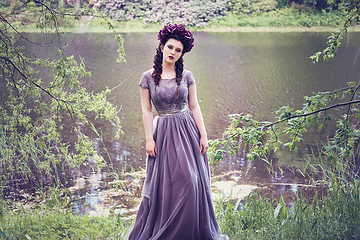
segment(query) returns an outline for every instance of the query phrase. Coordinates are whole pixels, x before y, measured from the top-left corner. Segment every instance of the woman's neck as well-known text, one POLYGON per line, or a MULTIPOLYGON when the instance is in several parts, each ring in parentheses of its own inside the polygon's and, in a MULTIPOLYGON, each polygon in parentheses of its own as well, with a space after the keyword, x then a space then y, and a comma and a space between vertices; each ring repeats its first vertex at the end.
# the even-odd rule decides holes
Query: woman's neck
POLYGON ((174 78, 176 77, 175 64, 170 64, 166 62, 163 62, 162 65, 162 72, 161 76, 163 79, 167 79, 174 78))

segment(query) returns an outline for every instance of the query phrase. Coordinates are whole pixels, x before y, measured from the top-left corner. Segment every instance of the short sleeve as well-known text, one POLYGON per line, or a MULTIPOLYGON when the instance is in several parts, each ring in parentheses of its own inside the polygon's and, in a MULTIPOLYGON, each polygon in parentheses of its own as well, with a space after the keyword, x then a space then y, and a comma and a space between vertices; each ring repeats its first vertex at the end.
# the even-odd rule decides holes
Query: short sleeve
POLYGON ((148 82, 149 78, 147 73, 149 72, 144 72, 141 77, 139 84, 139 86, 143 87, 144 88, 149 89, 149 87, 148 82))
POLYGON ((195 83, 195 79, 192 73, 193 72, 188 71, 187 74, 187 82, 188 88, 191 84, 195 83))

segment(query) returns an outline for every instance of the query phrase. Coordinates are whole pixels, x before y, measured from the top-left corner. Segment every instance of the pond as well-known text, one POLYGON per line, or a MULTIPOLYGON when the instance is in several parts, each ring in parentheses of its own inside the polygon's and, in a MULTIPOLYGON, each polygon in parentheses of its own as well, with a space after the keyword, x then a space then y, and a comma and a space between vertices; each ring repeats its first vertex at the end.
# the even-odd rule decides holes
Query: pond
MULTIPOLYGON (((302 108, 303 95, 310 95, 314 92, 333 90, 345 87, 349 81, 358 82, 360 75, 358 55, 359 51, 360 33, 350 33, 345 37, 343 46, 336 58, 327 62, 323 61, 313 65, 309 57, 316 52, 326 48, 326 38, 331 33, 304 32, 288 33, 269 33, 265 32, 245 33, 217 33, 195 32, 195 48, 184 56, 184 65, 186 69, 192 71, 196 80, 198 96, 208 134, 209 139, 220 138, 229 123, 228 115, 235 113, 249 113, 256 119, 267 121, 274 121, 274 112, 285 104, 295 109, 302 108)), ((86 33, 82 34, 67 34, 63 37, 68 44, 67 52, 84 58, 87 69, 93 74, 83 81, 90 91, 100 91, 108 88, 113 90, 110 97, 112 103, 121 108, 122 129, 125 134, 118 140, 114 138, 115 127, 109 122, 93 122, 104 137, 104 143, 110 154, 110 161, 105 153, 101 140, 93 133, 95 145, 107 160, 111 162, 116 169, 134 169, 145 168, 145 139, 141 113, 138 83, 142 73, 152 67, 152 62, 158 42, 156 33, 123 33, 127 63, 116 63, 117 53, 117 44, 112 34, 86 33)), ((304 158, 318 142, 332 135, 329 128, 324 132, 310 131, 305 137, 307 144, 301 144, 300 152, 296 155, 284 148, 274 156, 278 167, 298 167, 303 165, 304 158)), ((240 178, 239 182, 264 183, 280 180, 290 183, 299 182, 297 174, 279 171, 272 177, 267 174, 266 164, 255 162, 245 178, 243 174, 234 174, 240 178)), ((249 164, 241 154, 223 159, 224 161, 211 167, 214 175, 218 175, 242 171, 249 164)), ((55 49, 40 50, 38 46, 28 45, 25 49, 37 52, 39 57, 56 57, 55 49)), ((83 174, 90 174, 91 169, 83 167, 83 174)), ((40 35, 30 34, 31 39, 39 39, 40 35)), ((290 185, 284 188, 296 191, 296 187, 290 185)))

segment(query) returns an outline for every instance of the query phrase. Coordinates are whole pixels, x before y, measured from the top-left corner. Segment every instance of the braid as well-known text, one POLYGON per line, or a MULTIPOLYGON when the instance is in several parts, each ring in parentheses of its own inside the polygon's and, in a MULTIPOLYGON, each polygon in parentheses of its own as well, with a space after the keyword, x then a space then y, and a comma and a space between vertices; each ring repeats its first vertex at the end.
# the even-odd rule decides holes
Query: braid
POLYGON ((154 71, 153 70, 152 76, 155 82, 155 86, 159 86, 158 85, 161 79, 162 69, 163 54, 161 50, 161 44, 159 44, 158 48, 156 50, 156 55, 154 57, 154 63, 153 67, 154 71))
POLYGON ((182 79, 183 67, 184 66, 183 63, 183 56, 182 56, 176 61, 175 66, 176 78, 176 82, 179 87, 182 79))

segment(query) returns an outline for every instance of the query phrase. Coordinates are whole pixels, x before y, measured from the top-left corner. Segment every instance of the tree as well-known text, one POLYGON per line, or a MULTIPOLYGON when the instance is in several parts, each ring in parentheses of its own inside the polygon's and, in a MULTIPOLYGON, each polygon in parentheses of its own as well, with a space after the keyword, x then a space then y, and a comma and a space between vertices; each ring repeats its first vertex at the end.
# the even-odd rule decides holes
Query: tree
MULTIPOLYGON (((230 116, 232 122, 225 132, 223 138, 212 141, 210 150, 212 158, 216 161, 221 160, 224 153, 227 151, 232 154, 241 149, 245 149, 249 160, 260 159, 267 161, 267 157, 270 153, 278 151, 282 147, 287 147, 292 151, 297 152, 297 143, 303 140, 302 136, 309 128, 317 126, 320 132, 325 126, 324 122, 331 120, 336 121, 336 128, 333 133, 332 137, 323 149, 329 162, 336 159, 359 158, 360 129, 360 111, 358 107, 360 100, 360 96, 358 92, 360 88, 360 83, 356 83, 351 78, 348 83, 348 87, 330 92, 321 92, 317 93, 312 96, 304 96, 304 101, 303 108, 295 111, 288 106, 283 106, 276 112, 277 116, 277 120, 272 122, 261 122, 253 119, 250 114, 235 114, 230 116), (330 110, 340 106, 347 106, 346 110, 341 118, 335 119, 330 110), (289 139, 284 143, 281 139, 289 139)), ((332 34, 328 37, 327 46, 323 51, 315 53, 311 58, 314 63, 318 62, 321 57, 327 61, 334 57, 342 45, 343 36, 348 30, 352 23, 357 21, 360 15, 360 0, 343 0, 337 2, 330 0, 328 4, 336 4, 347 13, 344 24, 336 34, 332 34)))
MULTIPOLYGON (((59 30, 59 18, 66 16, 78 17, 85 14, 94 15, 89 9, 74 12, 70 9, 61 11, 54 10, 45 2, 38 0, 23 0, 11 9, 18 13, 27 14, 34 9, 38 12, 36 22, 37 26, 43 31, 44 42, 33 42, 20 32, 19 28, 9 20, 11 16, 0 12, 0 53, 1 79, 0 86, 0 188, 21 182, 38 186, 43 182, 59 182, 64 179, 61 174, 65 168, 78 167, 88 158, 100 167, 105 166, 105 160, 94 150, 92 142, 84 132, 82 126, 92 127, 91 118, 102 118, 113 122, 117 127, 117 138, 121 132, 120 123, 117 109, 106 98, 111 90, 106 90, 97 94, 87 91, 83 85, 81 79, 86 76, 91 76, 91 73, 86 71, 84 62, 82 58, 77 62, 74 56, 68 56, 65 52, 65 43, 61 39, 62 34, 59 30), (58 46, 58 55, 56 59, 32 59, 24 54, 23 47, 19 47, 15 41, 20 38, 28 42, 45 47, 50 47, 58 46), (76 138, 72 143, 63 138, 62 132, 64 124, 68 124, 72 124, 72 130, 76 138), (42 80, 39 74, 41 70, 49 72, 47 81, 42 80)), ((121 35, 116 34, 116 40, 119 45, 119 61, 124 61, 124 52, 121 35)))

